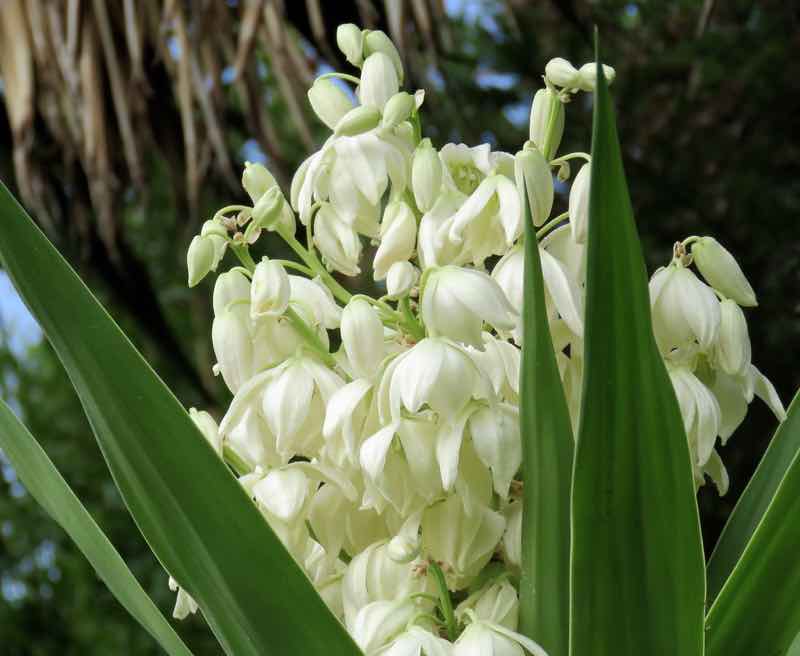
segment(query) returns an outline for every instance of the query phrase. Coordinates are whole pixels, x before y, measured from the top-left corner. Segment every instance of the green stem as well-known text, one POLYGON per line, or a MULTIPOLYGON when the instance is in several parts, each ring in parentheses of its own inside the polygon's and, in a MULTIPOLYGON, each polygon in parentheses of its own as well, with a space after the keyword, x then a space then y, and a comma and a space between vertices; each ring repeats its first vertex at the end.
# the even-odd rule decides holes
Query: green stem
POLYGON ((404 319, 402 323, 403 327, 417 342, 425 338, 425 328, 411 310, 409 298, 406 296, 401 298, 398 304, 404 319))
POLYGON ((575 152, 560 157, 552 160, 550 163, 551 166, 556 166, 565 162, 572 159, 583 159, 590 163, 591 157, 588 153, 582 152, 575 152))
POLYGON ((457 626, 449 590, 447 587, 445 577, 439 565, 435 561, 431 561, 428 567, 428 571, 432 573, 437 585, 439 594, 440 610, 444 619, 449 641, 455 641, 457 632, 457 626))
POLYGON ((231 249, 245 268, 252 274, 256 268, 256 264, 249 252, 249 246, 246 244, 239 244, 231 243, 231 249))
POLYGON ((315 332, 292 307, 287 307, 285 314, 292 324, 295 329, 301 336, 309 347, 330 367, 334 367, 338 364, 332 354, 328 351, 315 332))
POLYGON ((361 80, 357 77, 345 73, 335 72, 330 72, 319 76, 316 80, 321 80, 331 78, 336 78, 348 81, 354 84, 359 85, 361 84, 361 80))
POLYGON ((569 217, 568 211, 565 211, 544 224, 538 229, 536 233, 537 239, 540 239, 547 234, 554 228, 559 224, 569 217))
POLYGON ((310 277, 314 277, 314 272, 308 267, 296 262, 289 260, 274 260, 279 263, 283 266, 283 267, 296 270, 301 272, 310 277))
POLYGON ((235 451, 232 447, 227 444, 223 443, 223 449, 222 453, 224 461, 230 466, 231 466, 238 476, 245 475, 252 472, 253 468, 250 464, 235 451))
POLYGON ((545 138, 542 150, 544 157, 548 162, 554 153, 550 152, 553 145, 552 143, 554 138, 556 120, 561 100, 555 92, 551 92, 556 96, 555 102, 551 102, 545 138))

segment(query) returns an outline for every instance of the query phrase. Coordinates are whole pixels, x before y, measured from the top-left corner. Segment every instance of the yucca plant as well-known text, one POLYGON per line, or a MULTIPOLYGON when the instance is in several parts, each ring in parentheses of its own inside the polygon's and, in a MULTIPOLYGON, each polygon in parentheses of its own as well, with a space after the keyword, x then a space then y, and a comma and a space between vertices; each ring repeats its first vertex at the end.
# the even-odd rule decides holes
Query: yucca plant
MULTIPOLYGON (((297 172, 289 204, 266 168, 248 163, 242 181, 253 204, 228 206, 206 223, 187 251, 191 286, 215 269, 229 250, 241 263, 216 279, 212 335, 220 373, 235 397, 220 425, 204 412, 186 412, 3 186, 0 198, 0 254, 6 269, 66 367, 122 497, 177 592, 176 617, 200 609, 223 650, 231 655, 282 654, 501 655, 710 654, 787 655, 799 629, 800 531, 792 517, 800 492, 800 421, 795 401, 735 510, 708 565, 704 561, 695 491, 708 474, 723 492, 728 482, 714 443, 730 436, 756 393, 783 419, 783 409, 768 380, 751 363, 743 307, 756 300, 734 258, 712 238, 691 237, 676 244, 674 260, 648 283, 629 201, 608 88, 614 70, 593 63, 577 69, 564 60, 551 60, 532 108, 531 139, 516 156, 450 144, 439 151, 421 137, 420 94, 400 92, 403 66, 385 34, 340 27, 338 45, 362 76, 337 75, 359 86, 354 97, 324 75, 308 92, 312 107, 334 134, 297 172), (580 91, 595 92, 592 153, 557 156, 565 102, 580 91), (387 291, 379 298, 352 294, 330 274, 359 272, 363 235, 379 242, 372 269, 387 291), (278 235, 294 249, 301 261, 253 260, 251 249, 262 234, 278 235), (570 160, 588 160, 573 179, 568 212, 552 218, 553 170, 568 180, 570 160), (295 210, 308 233, 305 246, 295 238, 295 210)), ((190 654, 29 433, 4 404, 0 406, 0 445, 30 492, 69 533, 117 598, 169 654, 190 654)))

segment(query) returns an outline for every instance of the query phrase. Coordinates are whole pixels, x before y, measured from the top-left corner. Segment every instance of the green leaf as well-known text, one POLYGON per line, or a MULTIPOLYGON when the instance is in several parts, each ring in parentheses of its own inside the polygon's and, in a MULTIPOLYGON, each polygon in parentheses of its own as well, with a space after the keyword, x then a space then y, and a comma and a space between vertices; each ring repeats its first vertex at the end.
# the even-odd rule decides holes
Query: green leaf
POLYGON ((576 449, 572 501, 572 531, 571 652, 574 656, 631 654, 700 656, 703 652, 704 561, 688 444, 674 392, 653 337, 646 273, 625 178, 611 100, 606 81, 598 65, 593 128, 586 304, 585 369, 581 422, 576 449))
POLYGON ((141 532, 166 570, 195 598, 225 651, 236 656, 313 654, 350 656, 360 653, 340 623, 331 614, 291 555, 287 552, 250 499, 195 426, 184 409, 3 185, 0 183, 0 255, 9 274, 61 359, 79 396, 116 483, 141 532))
POLYGON ((30 494, 60 525, 81 550, 110 590, 127 611, 156 639, 166 652, 172 656, 191 656, 191 653, 140 585, 119 554, 67 484, 36 440, 2 400, 0 400, 0 447, 30 494))
POLYGON ((536 640, 552 656, 567 655, 569 642, 570 511, 570 494, 573 460, 574 442, 569 413, 554 352, 545 303, 544 286, 538 243, 533 228, 527 192, 523 189, 521 193, 525 207, 525 247, 522 362, 520 386, 520 417, 523 448, 523 479, 522 572, 520 587, 520 631, 536 640))
POLYGON ((747 544, 765 513, 788 469, 800 450, 800 403, 800 392, 792 402, 786 419, 781 423, 759 465, 737 503, 726 524, 709 561, 707 569, 709 602, 713 602, 744 551, 747 544))
POLYGON ((800 441, 800 405, 796 398, 760 466, 754 491, 745 493, 748 497, 742 510, 736 509, 737 514, 751 510, 754 514, 737 517, 733 526, 739 536, 745 537, 751 520, 757 523, 736 564, 709 611, 707 619, 707 655, 712 656, 733 656, 757 654, 764 656, 784 656, 800 630, 800 524, 800 455, 797 446, 800 441), (762 510, 762 498, 774 488, 774 495, 762 510), (786 473, 775 487, 771 476, 779 476, 780 469, 786 473), (794 453, 790 455, 790 446, 794 446, 794 453), (786 455, 785 461, 777 454, 786 455))

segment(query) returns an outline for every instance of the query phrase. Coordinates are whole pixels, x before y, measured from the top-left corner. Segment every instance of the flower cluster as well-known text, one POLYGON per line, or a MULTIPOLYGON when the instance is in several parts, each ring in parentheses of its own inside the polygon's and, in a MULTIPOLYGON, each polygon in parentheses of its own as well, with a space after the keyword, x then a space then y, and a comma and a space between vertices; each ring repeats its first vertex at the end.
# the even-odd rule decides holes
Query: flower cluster
MULTIPOLYGON (((251 203, 222 208, 193 241, 188 251, 189 285, 194 285, 219 265, 227 249, 233 251, 242 264, 218 275, 214 289, 212 340, 219 373, 234 397, 219 425, 205 412, 191 415, 222 458, 233 468, 264 517, 366 654, 406 655, 544 654, 538 645, 516 632, 521 541, 521 442, 518 416, 523 266, 523 180, 539 242, 551 334, 573 423, 577 428, 581 393, 590 156, 581 152, 556 156, 564 128, 565 106, 574 95, 595 88, 595 64, 575 68, 562 58, 550 61, 531 110, 530 139, 516 155, 453 143, 438 148, 421 136, 420 111, 425 93, 401 91, 404 73, 399 53, 383 32, 342 25, 336 35, 339 46, 361 77, 335 73, 321 76, 307 93, 312 109, 333 134, 297 169, 288 200, 265 166, 247 163, 242 181, 251 203), (251 258, 250 248, 264 232, 277 234, 298 255, 298 261, 251 258), (367 259, 377 293, 352 295, 332 274, 359 276, 367 259), (552 217, 556 186, 554 174, 561 184, 572 178, 567 211, 552 217)), ((698 487, 708 473, 723 494, 727 485, 726 472, 714 448, 718 436, 724 442, 741 421, 754 394, 764 398, 781 418, 784 411, 771 385, 751 363, 747 325, 740 306, 755 305, 755 296, 731 255, 713 239, 692 237, 676 245, 673 263, 655 273, 651 282, 654 332, 673 381, 689 437, 698 487), (692 273, 694 263, 708 284, 692 273)), ((176 614, 192 613, 197 606, 180 589, 176 614)))

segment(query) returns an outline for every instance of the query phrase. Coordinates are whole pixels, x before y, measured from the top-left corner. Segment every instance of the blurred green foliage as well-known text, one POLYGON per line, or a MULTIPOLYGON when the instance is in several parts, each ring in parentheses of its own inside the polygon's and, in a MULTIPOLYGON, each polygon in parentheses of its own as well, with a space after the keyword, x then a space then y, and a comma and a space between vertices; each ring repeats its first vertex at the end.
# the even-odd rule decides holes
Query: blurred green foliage
MULTIPOLYGON (((793 356, 800 345, 800 245, 796 223, 800 206, 800 41, 800 11, 793 2, 681 0, 676 2, 557 1, 537 3, 465 2, 448 2, 451 49, 415 68, 409 84, 427 89, 422 129, 436 141, 488 142, 513 153, 527 138, 527 112, 546 60, 561 55, 578 64, 591 60, 591 29, 596 23, 603 34, 608 61, 618 70, 613 90, 631 195, 651 270, 668 262, 673 242, 692 234, 713 234, 735 254, 759 295, 759 306, 748 313, 755 362, 774 382, 785 403, 800 383, 793 356)), ((4 656, 43 655, 157 654, 157 646, 126 616, 67 538, 23 491, 10 468, 3 464, 0 497, 0 651, 4 656)), ((218 416, 227 396, 210 373, 210 283, 190 292, 185 287, 184 250, 201 219, 218 206, 238 201, 223 184, 207 183, 201 197, 202 217, 189 217, 171 167, 155 156, 148 159, 148 198, 121 195, 126 238, 146 269, 169 328, 194 369, 176 360, 147 328, 148 318, 120 302, 115 282, 82 255, 81 246, 67 231, 60 245, 140 349, 187 406, 204 406, 218 416)), ((35 435, 157 603, 168 614, 173 602, 166 578, 125 511, 63 371, 47 344, 34 345, 23 354, 13 351, 4 335, 0 340, 0 378, 3 398, 11 399, 35 435)), ((731 473, 731 492, 722 500, 708 487, 700 495, 706 541, 709 550, 774 430, 774 418, 756 401, 747 419, 723 452, 731 473)), ((580 95, 567 112, 567 130, 562 150, 588 149, 591 115, 590 97, 580 95)), ((303 153, 278 94, 270 92, 270 111, 280 129, 290 164, 298 164, 303 153)), ((200 616, 176 625, 197 655, 219 653, 200 616)), ((230 149, 240 163, 257 152, 243 124, 233 121, 225 129, 230 149)), ((0 176, 10 179, 9 136, 0 132, 0 176)))

